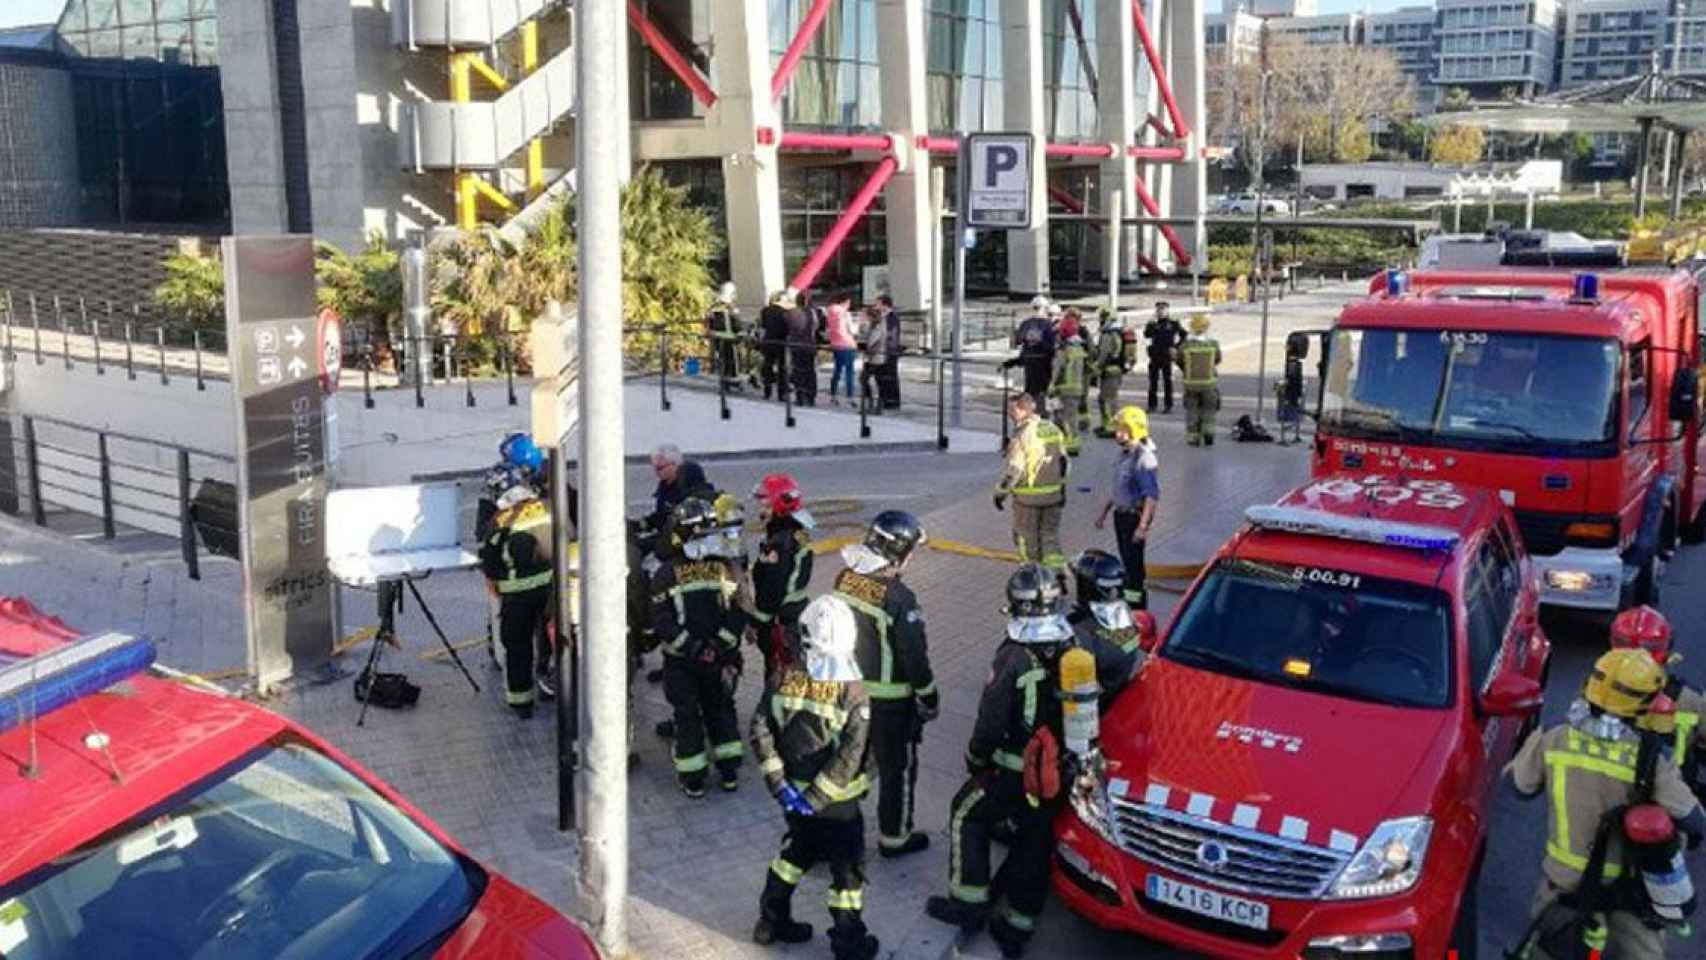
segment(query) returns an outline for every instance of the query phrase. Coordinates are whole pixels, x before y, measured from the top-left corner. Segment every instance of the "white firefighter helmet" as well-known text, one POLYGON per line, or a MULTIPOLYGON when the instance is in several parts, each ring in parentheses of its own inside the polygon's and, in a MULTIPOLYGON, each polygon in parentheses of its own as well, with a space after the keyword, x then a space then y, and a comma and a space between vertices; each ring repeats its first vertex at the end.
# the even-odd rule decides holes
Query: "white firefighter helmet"
POLYGON ((1039 294, 1034 296, 1030 303, 1031 309, 1036 313, 1046 315, 1050 306, 1050 302, 1046 296, 1039 294))
POLYGON ((736 298, 737 292, 737 286, 731 281, 725 282, 719 287, 716 297, 716 302, 720 304, 732 304, 736 298))
POLYGON ((813 680, 829 682, 849 682, 863 679, 854 657, 857 635, 856 619, 850 606, 842 599, 832 594, 824 594, 811 601, 799 616, 807 671, 813 680))

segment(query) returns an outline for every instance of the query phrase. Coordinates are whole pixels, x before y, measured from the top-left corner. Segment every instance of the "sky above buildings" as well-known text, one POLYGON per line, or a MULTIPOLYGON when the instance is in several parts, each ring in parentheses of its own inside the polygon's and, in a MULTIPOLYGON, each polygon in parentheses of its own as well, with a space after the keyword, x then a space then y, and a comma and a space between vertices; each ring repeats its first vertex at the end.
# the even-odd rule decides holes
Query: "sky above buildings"
POLYGON ((0 0, 0 29, 17 26, 30 25, 55 21, 65 6, 65 0, 0 0))

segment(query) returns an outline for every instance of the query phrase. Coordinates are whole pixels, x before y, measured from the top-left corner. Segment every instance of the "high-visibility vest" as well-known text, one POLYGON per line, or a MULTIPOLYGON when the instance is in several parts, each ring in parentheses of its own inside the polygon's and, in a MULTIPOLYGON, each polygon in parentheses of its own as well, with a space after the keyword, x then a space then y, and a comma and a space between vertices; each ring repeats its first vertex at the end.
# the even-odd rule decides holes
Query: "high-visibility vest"
POLYGON ((1700 714, 1686 711, 1678 711, 1675 715, 1675 736, 1673 753, 1677 767, 1687 770, 1688 754, 1700 722, 1700 714))
POLYGON ((494 584, 500 594, 521 593, 550 585, 552 574, 549 562, 551 546, 551 518, 548 510, 542 501, 536 499, 526 501, 498 515, 495 522, 497 527, 492 536, 499 541, 505 575, 494 584), (529 535, 535 539, 535 561, 526 568, 520 567, 511 549, 515 537, 522 534, 529 535))
POLYGON ((1217 373, 1216 369, 1219 346, 1214 339, 1192 335, 1179 348, 1183 369, 1182 385, 1186 387, 1211 387, 1217 384, 1217 373))
POLYGON ((1100 369, 1105 372, 1123 373, 1126 366, 1126 342, 1121 331, 1112 329, 1102 331, 1097 348, 1097 361, 1100 369))
MULTIPOLYGON (((1634 744, 1601 740, 1570 729, 1561 748, 1547 749, 1544 754, 1554 807, 1552 835, 1548 837, 1546 847, 1547 857, 1576 872, 1585 871, 1598 821, 1597 815, 1589 822, 1573 822, 1570 791, 1571 775, 1609 778, 1633 788, 1636 776, 1637 749, 1634 744)), ((1607 859, 1603 876, 1608 879, 1617 877, 1623 868, 1607 859)))
POLYGON ((1064 434, 1054 422, 1037 417, 1026 424, 1013 439, 1019 446, 1023 472, 1011 491, 1021 504, 1040 500, 1052 502, 1063 493, 1067 469, 1064 434))
POLYGON ((1082 395, 1086 391, 1085 371, 1087 352, 1081 343, 1070 342, 1059 351, 1056 367, 1057 375, 1053 378, 1052 391, 1058 395, 1082 395))

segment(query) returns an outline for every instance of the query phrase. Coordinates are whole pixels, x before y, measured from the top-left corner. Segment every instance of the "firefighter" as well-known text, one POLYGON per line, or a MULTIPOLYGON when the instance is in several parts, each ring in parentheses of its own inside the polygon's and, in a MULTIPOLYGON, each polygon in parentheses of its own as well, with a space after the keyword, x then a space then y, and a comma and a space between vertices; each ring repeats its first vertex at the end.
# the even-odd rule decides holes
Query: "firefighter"
POLYGON ((1032 396, 1040 406, 1046 397, 1053 368, 1056 345, 1054 329, 1050 317, 1050 303, 1046 297, 1039 295, 1031 301, 1032 314, 1014 330, 1011 345, 1019 350, 1018 355, 1003 364, 1003 368, 1021 367, 1024 372, 1024 392, 1032 396))
POLYGON ((1637 726, 1661 694, 1665 681, 1664 672, 1644 650, 1617 649, 1602 655, 1594 666, 1581 697, 1570 705, 1567 722, 1532 734, 1508 766, 1517 792, 1526 798, 1549 792, 1546 854, 1532 909, 1535 920, 1523 947, 1562 939, 1572 951, 1579 946, 1607 951, 1605 955, 1630 960, 1663 960, 1663 930, 1647 923, 1641 883, 1625 867, 1629 851, 1622 829, 1621 812, 1632 804, 1653 802, 1663 807, 1695 846, 1706 829, 1706 816, 1671 764, 1656 764, 1650 779, 1650 797, 1642 797, 1637 786, 1641 736, 1637 726), (1601 822, 1609 812, 1618 815, 1608 831, 1602 831, 1601 822))
POLYGON ((1644 605, 1620 613, 1613 622, 1611 632, 1612 649, 1643 649, 1667 671, 1666 694, 1676 706, 1671 754, 1684 780, 1695 794, 1706 802, 1706 774, 1701 759, 1706 753, 1706 727, 1701 726, 1702 714, 1706 714, 1706 695, 1685 683, 1673 667, 1681 658, 1672 654, 1672 629, 1666 617, 1654 608, 1644 605))
POLYGON ((532 487, 517 483, 497 498, 490 531, 478 552, 489 591, 499 602, 499 634, 506 680, 505 701, 520 718, 532 717, 537 675, 549 669, 549 643, 546 632, 552 604, 552 529, 549 510, 532 487))
POLYGON ((713 350, 712 358, 723 388, 730 390, 741 390, 739 354, 739 344, 741 333, 741 323, 735 301, 737 290, 735 283, 726 282, 719 288, 706 320, 713 350))
POLYGON ((1021 562, 1036 562, 1063 576, 1066 563, 1060 547, 1059 529, 1065 500, 1065 483, 1070 467, 1063 436, 1058 426, 1038 416, 1035 399, 1029 394, 1016 394, 1009 402, 1009 414, 1015 425, 1015 431, 1007 451, 1005 465, 993 497, 993 504, 998 511, 1003 510, 1009 495, 1014 499, 1012 536, 1021 562))
POLYGON ((1119 316, 1104 306, 1099 312, 1100 321, 1092 366, 1098 385, 1098 404, 1099 424, 1095 432, 1098 437, 1111 438, 1114 434, 1112 422, 1117 409, 1124 376, 1133 366, 1122 320, 1119 316))
POLYGON ((914 831, 914 794, 917 772, 917 748, 924 726, 939 714, 939 697, 929 659, 924 619, 913 591, 900 579, 915 550, 927 541, 925 531, 913 515, 891 509, 876 515, 862 543, 844 547, 841 554, 846 567, 837 577, 833 592, 853 609, 859 633, 857 658, 872 705, 871 748, 879 780, 878 806, 879 854, 890 859, 928 849, 929 836, 914 831))
POLYGON ((1213 446, 1216 414, 1221 404, 1217 369, 1222 359, 1221 349, 1217 341, 1207 335, 1211 323, 1205 314, 1196 314, 1190 321, 1191 333, 1177 349, 1177 362, 1181 369, 1187 422, 1186 426, 1187 442, 1192 446, 1213 446))
POLYGON ((801 615, 804 664, 788 664, 776 685, 763 692, 751 723, 751 743, 767 785, 784 810, 787 826, 780 851, 769 867, 752 938, 760 945, 809 942, 813 927, 792 918, 791 900, 798 882, 816 863, 827 862, 832 876, 826 899, 832 923, 829 935, 835 960, 872 960, 880 945, 862 921, 864 889, 864 824, 860 803, 868 788, 868 764, 872 708, 856 658, 859 631, 853 610, 841 598, 826 594, 808 604, 801 615))
POLYGON ((1057 577, 1035 564, 1024 564, 1007 581, 1007 634, 996 651, 965 757, 968 778, 952 801, 949 894, 929 898, 925 911, 933 918, 971 932, 989 924, 989 931, 1006 957, 1019 957, 1030 939, 1046 898, 1052 840, 1050 827, 1060 794, 1058 767, 1051 792, 1045 782, 1051 761, 1035 757, 1040 731, 1049 730, 1058 743, 1062 712, 1057 673, 1059 655, 1073 644, 1074 633, 1067 619, 1064 598, 1057 577), (1017 833, 998 872, 991 878, 990 830, 994 823, 1014 819, 1017 833), (997 913, 997 899, 1006 900, 997 913))
POLYGON ((739 642, 744 632, 751 603, 734 560, 722 555, 723 536, 714 506, 702 498, 690 497, 676 506, 672 523, 675 543, 652 578, 652 622, 665 654, 663 682, 666 698, 673 708, 674 764, 680 788, 691 799, 704 797, 708 768, 714 763, 719 771, 722 790, 738 789, 738 771, 743 753, 734 699, 742 664, 739 642))
POLYGON ((1147 414, 1135 405, 1127 405, 1116 416, 1116 435, 1122 452, 1114 467, 1114 484, 1094 523, 1097 530, 1105 529, 1107 517, 1112 512, 1116 542, 1126 581, 1124 599, 1136 609, 1147 609, 1146 573, 1146 543, 1159 501, 1158 459, 1154 443, 1149 433, 1147 414))
POLYGON ((1055 355, 1049 391, 1055 402, 1055 420, 1064 437, 1064 445, 1069 455, 1078 456, 1081 449, 1081 435, 1089 430, 1087 398, 1089 365, 1087 352, 1081 336, 1079 314, 1074 310, 1067 312, 1060 324, 1059 333, 1060 346, 1055 355))
POLYGON ((1147 342, 1148 378, 1147 411, 1152 413, 1156 411, 1159 388, 1164 385, 1164 413, 1170 413, 1174 406, 1173 367, 1175 351, 1186 335, 1183 329, 1169 314, 1169 303, 1163 301, 1156 303, 1154 317, 1144 327, 1143 335, 1147 342))
POLYGON ((1130 604, 1125 599, 1125 570, 1119 559, 1103 550, 1091 549, 1082 552, 1073 562, 1075 607, 1068 618, 1078 632, 1078 644, 1095 655, 1099 683, 1105 698, 1121 689, 1145 662, 1146 655, 1140 646, 1140 632, 1130 604))
POLYGON ((803 508, 803 495, 794 477, 779 473, 764 476, 753 491, 764 533, 752 566, 754 639, 763 654, 766 684, 773 684, 783 668, 798 659, 799 617, 808 600, 807 589, 814 569, 810 532, 814 525, 810 512, 803 508))

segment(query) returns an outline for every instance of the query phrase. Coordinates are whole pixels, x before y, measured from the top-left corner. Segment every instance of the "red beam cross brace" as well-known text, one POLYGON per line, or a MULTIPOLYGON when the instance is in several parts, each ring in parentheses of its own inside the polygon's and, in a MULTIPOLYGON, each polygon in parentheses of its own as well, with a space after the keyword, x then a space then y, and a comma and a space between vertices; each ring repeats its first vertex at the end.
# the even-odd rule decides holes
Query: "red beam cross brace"
POLYGON ((1145 56, 1151 68, 1155 83, 1166 108, 1172 127, 1172 138, 1182 140, 1190 134, 1189 126, 1185 121, 1176 101, 1171 82, 1163 64, 1143 12, 1143 0, 1132 0, 1132 12, 1136 31, 1143 47, 1145 56))
MULTIPOLYGON (((1084 205, 1068 192, 1059 188, 1051 186, 1047 189, 1052 200, 1061 204, 1069 213, 1082 214, 1085 209, 1084 205)), ((1146 270, 1153 274, 1159 274, 1163 272, 1156 263, 1144 254, 1138 253, 1139 264, 1146 270)), ((1094 221, 1086 221, 1087 226, 1094 231, 1101 232, 1103 228, 1102 224, 1094 221)))
MULTIPOLYGON (((1171 225, 1161 224, 1160 229, 1180 266, 1189 266, 1192 261, 1192 255, 1171 225)), ((1148 189, 1141 175, 1134 179, 1134 187, 1139 201, 1149 216, 1156 217, 1161 215, 1160 207, 1148 189)))
POLYGON ((808 289, 899 168, 895 156, 887 156, 877 165, 870 178, 855 196, 817 248, 802 266, 790 285, 794 290, 801 291, 808 289))
POLYGON ((780 99, 806 50, 813 41, 834 0, 814 0, 777 67, 772 79, 772 100, 780 99))
POLYGON ((646 16, 634 0, 628 0, 627 9, 629 22, 648 46, 659 58, 682 82, 700 103, 707 107, 714 105, 718 99, 707 82, 696 69, 646 16))

